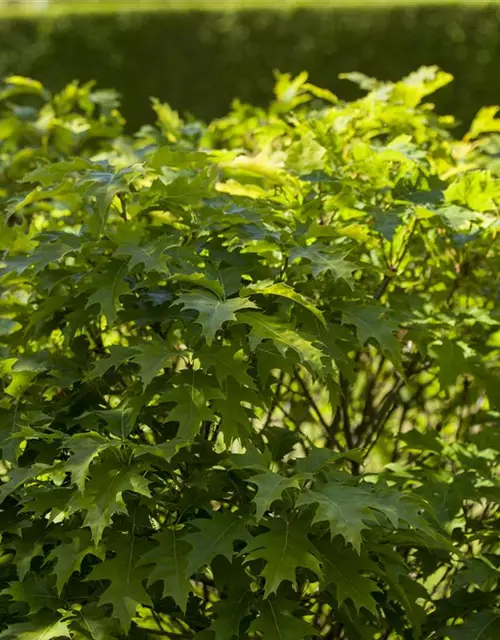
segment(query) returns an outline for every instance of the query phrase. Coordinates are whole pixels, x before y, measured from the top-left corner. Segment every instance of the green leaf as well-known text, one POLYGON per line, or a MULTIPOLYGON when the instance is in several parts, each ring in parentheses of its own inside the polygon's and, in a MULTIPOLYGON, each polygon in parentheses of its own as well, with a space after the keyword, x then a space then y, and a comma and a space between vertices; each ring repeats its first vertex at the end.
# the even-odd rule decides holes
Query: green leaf
POLYGON ((253 302, 244 298, 233 298, 222 300, 206 292, 194 292, 180 295, 174 304, 181 304, 184 309, 194 310, 198 312, 197 323, 202 325, 202 329, 208 345, 211 345, 217 332, 223 327, 224 323, 237 319, 235 313, 246 308, 258 308, 253 302))
POLYGON ((198 151, 177 150, 169 146, 159 146, 148 160, 148 165, 158 171, 164 167, 201 168, 205 166, 208 156, 206 152, 198 151))
POLYGON ((395 561, 393 558, 381 557, 385 571, 384 579, 389 588, 389 595, 402 603, 413 629, 414 636, 420 637, 421 627, 425 619, 426 613, 420 603, 429 599, 427 592, 421 584, 408 577, 408 572, 407 568, 401 560, 395 561))
POLYGON ((281 283, 274 283, 270 280, 265 281, 261 281, 243 288, 240 292, 241 296, 253 295, 257 294, 262 295, 273 295, 283 297, 293 301, 307 309, 326 327, 326 322, 323 314, 314 304, 314 303, 305 296, 297 292, 287 284, 281 283))
POLYGON ((255 383, 248 373, 248 366, 244 358, 244 351, 236 346, 223 345, 221 346, 212 346, 196 351, 196 355, 200 360, 204 370, 209 371, 213 369, 220 385, 223 386, 229 376, 242 385, 254 389, 255 383))
POLYGON ((181 357, 182 353, 171 348, 165 342, 155 339, 148 343, 144 342, 133 346, 134 355, 131 360, 140 366, 140 375, 144 387, 147 387, 158 373, 172 364, 173 359, 181 357))
POLYGON ((8 588, 2 591, 2 595, 7 595, 11 597, 15 603, 22 603, 26 604, 29 610, 30 614, 34 615, 49 609, 53 611, 63 607, 63 601, 57 597, 54 587, 55 580, 53 576, 40 575, 30 572, 22 582, 15 581, 10 584, 8 588))
POLYGON ((108 581, 109 585, 99 599, 99 605, 110 604, 113 608, 113 616, 119 620, 122 628, 128 633, 133 618, 139 605, 153 605, 149 595, 143 586, 143 581, 146 575, 145 567, 136 567, 137 560, 136 541, 134 536, 130 535, 126 538, 121 538, 115 544, 116 554, 114 558, 105 560, 94 567, 85 581, 99 581, 104 580, 108 581))
POLYGON ((438 209, 439 214, 451 229, 458 232, 465 227, 469 229, 472 223, 481 221, 481 216, 475 212, 469 209, 455 205, 450 205, 446 206, 443 206, 438 209))
POLYGON ((292 488, 299 488, 299 480, 295 477, 286 477, 267 471, 264 473, 250 477, 249 482, 257 486, 257 494, 253 501, 256 506, 256 519, 261 520, 265 513, 271 506, 274 501, 281 499, 283 491, 292 488))
POLYGON ((125 175, 131 171, 129 167, 115 174, 103 171, 96 171, 87 173, 76 185, 84 187, 87 195, 95 198, 99 221, 98 225, 91 225, 94 233, 101 231, 106 221, 107 212, 115 196, 121 193, 128 193, 129 189, 125 175))
POLYGON ((237 590, 231 590, 228 598, 217 602, 212 606, 212 611, 216 618, 207 631, 214 632, 216 640, 231 640, 240 636, 240 629, 242 620, 249 615, 252 598, 248 591, 241 592, 237 590))
POLYGON ((5 318, 0 318, 0 337, 6 336, 20 329, 22 326, 21 324, 12 320, 5 318))
POLYGON ((271 340, 282 355, 286 356, 289 349, 293 349, 304 363, 309 363, 317 372, 321 372, 323 368, 321 360, 323 356, 322 351, 313 345, 313 343, 273 316, 268 316, 257 312, 239 314, 238 321, 248 325, 252 328, 249 337, 250 347, 254 352, 263 340, 271 340))
POLYGON ((463 624, 452 627, 448 627, 443 631, 453 640, 497 640, 500 630, 500 614, 487 611, 483 611, 471 615, 463 624))
POLYGON ((492 177, 489 171, 471 171, 459 176, 444 192, 445 198, 447 202, 455 202, 466 206, 473 210, 481 212, 494 209, 496 200, 500 195, 500 182, 492 177))
POLYGON ((293 605, 293 603, 285 601, 281 598, 275 597, 271 597, 258 604, 258 616, 252 623, 249 628, 249 632, 260 632, 265 640, 302 640, 305 638, 316 637, 317 633, 314 628, 303 620, 295 616, 289 614, 288 611, 293 605))
POLYGON ((91 463, 100 455, 100 453, 113 444, 95 432, 77 434, 67 441, 67 446, 74 452, 63 466, 63 470, 71 473, 71 481, 76 484, 80 492, 84 493, 85 484, 91 463))
POLYGON ((170 276, 170 280, 178 282, 183 282, 194 285, 198 288, 204 288, 211 292, 220 298, 224 298, 225 293, 223 287, 219 281, 208 278, 204 273, 197 272, 195 273, 175 273, 170 276))
POLYGON ((74 495, 69 505, 70 512, 85 511, 86 513, 83 525, 90 527, 94 543, 98 544, 102 537, 104 530, 110 525, 115 514, 128 514, 123 495, 127 490, 146 497, 150 497, 148 482, 145 478, 126 466, 114 468, 107 461, 93 467, 91 478, 86 484, 84 494, 74 495))
POLYGON ((457 341, 453 341, 449 339, 443 338, 441 345, 433 347, 439 362, 439 379, 441 384, 444 389, 448 388, 454 385, 458 376, 468 371, 470 367, 466 359, 463 348, 457 341))
POLYGON ((457 591, 465 587, 466 588, 472 585, 476 585, 484 590, 487 590, 495 585, 500 579, 500 570, 496 568, 493 564, 483 557, 471 558, 466 560, 466 568, 458 573, 453 580, 453 592, 457 591))
POLYGON ((155 271, 158 273, 168 273, 167 260, 163 254, 168 247, 168 241, 158 241, 142 247, 134 244, 127 244, 119 246, 114 255, 118 257, 124 256, 128 257, 128 266, 130 270, 142 265, 146 272, 155 271))
POLYGON ((465 138, 468 140, 476 138, 485 133, 500 131, 500 120, 496 118, 500 108, 495 106, 481 108, 476 115, 465 138))
POLYGON ((35 541, 32 535, 26 535, 28 532, 24 532, 24 538, 9 542, 9 548, 16 552, 13 561, 14 565, 15 563, 17 575, 20 581, 22 582, 31 569, 32 561, 34 558, 43 556, 44 554, 43 546, 38 539, 36 541, 37 532, 34 531, 35 536, 35 541))
POLYGON ((287 160, 290 168, 296 171, 300 174, 305 174, 318 169, 322 169, 324 165, 324 157, 328 151, 314 139, 314 135, 312 131, 308 131, 305 135, 295 142, 289 147, 287 160))
POLYGON ((192 548, 189 557, 189 561, 185 576, 189 577, 203 567, 209 565, 216 556, 221 555, 231 560, 234 553, 233 545, 236 540, 247 540, 249 536, 244 520, 239 516, 226 511, 222 513, 214 513, 210 519, 197 519, 191 523, 199 530, 196 532, 187 534, 184 539, 192 548))
POLYGON ((342 453, 333 452, 326 448, 313 447, 306 457, 298 459, 296 466, 297 471, 302 477, 306 477, 310 474, 318 475, 324 473, 335 472, 335 466, 340 462, 347 460, 352 460, 362 464, 362 451, 353 449, 342 453))
POLYGON ((94 365, 87 375, 88 380, 93 380, 97 378, 101 378, 111 369, 117 369, 125 362, 131 359, 133 355, 138 351, 135 348, 118 345, 113 345, 109 347, 109 356, 96 361, 94 365))
POLYGON ((381 82, 351 73, 369 93, 349 103, 308 82, 307 74, 278 76, 274 102, 267 109, 235 101, 228 115, 203 124, 153 100, 157 122, 125 136, 115 93, 74 82, 52 96, 36 81, 13 77, 0 83, 0 360, 0 634, 7 638, 92 640, 159 635, 216 640, 330 637, 356 638, 497 637, 498 561, 494 554, 498 536, 500 328, 498 304, 500 171, 500 139, 495 108, 482 112, 465 138, 455 138, 452 119, 435 113, 422 99, 451 78, 435 67, 424 67, 399 82, 381 82))
POLYGON ((85 308, 88 308, 95 304, 99 304, 102 314, 104 315, 109 326, 113 326, 117 319, 117 312, 123 308, 119 297, 129 292, 129 287, 125 280, 127 272, 125 264, 116 262, 117 263, 111 263, 107 269, 93 278, 92 282, 92 286, 95 290, 88 300, 85 308))
POLYGON ((63 619, 53 617, 49 614, 42 616, 36 617, 28 621, 10 625, 0 634, 0 638, 7 640, 50 640, 71 637, 70 628, 68 622, 63 619))
POLYGON ((342 307, 343 314, 342 318, 343 324, 353 324, 356 328, 360 342, 363 346, 368 340, 373 339, 378 343, 384 354, 388 356, 395 366, 401 369, 401 347, 394 334, 398 327, 397 323, 391 319, 387 309, 380 306, 364 306, 357 304, 349 304, 342 307))
POLYGON ((5 393, 18 400, 22 397, 23 393, 27 390, 37 374, 35 371, 26 371, 12 371, 12 378, 10 384, 4 389, 5 393))
POLYGON ((143 456, 151 456, 156 457, 167 462, 170 462, 174 455, 181 449, 189 443, 186 442, 178 438, 173 439, 160 444, 142 445, 135 445, 133 449, 134 458, 139 458, 143 456))
POLYGON ((211 196, 215 177, 215 172, 212 167, 208 167, 196 174, 182 175, 172 176, 175 178, 161 176, 155 181, 151 187, 152 190, 170 201, 173 206, 186 206, 199 204, 202 199, 211 196))
POLYGON ((362 539, 362 531, 369 528, 369 522, 374 523, 376 519, 371 507, 372 501, 371 495, 363 489, 346 485, 341 485, 331 482, 315 490, 308 490, 301 494, 295 506, 299 507, 317 504, 317 508, 312 523, 324 522, 328 523, 332 539, 337 535, 341 535, 347 543, 351 544, 356 551, 360 552, 362 539))
POLYGON ((5 474, 2 475, 3 484, 0 484, 0 506, 4 501, 4 500, 27 481, 29 480, 33 480, 47 472, 49 468, 47 465, 34 465, 29 467, 25 467, 13 468, 8 471, 8 481, 5 481, 5 474))
POLYGON ((133 407, 119 407, 115 409, 98 410, 91 413, 94 415, 103 419, 106 424, 106 428, 109 432, 111 434, 122 440, 123 440, 129 436, 134 427, 134 411, 133 407))
POLYGON ((147 565, 154 565, 149 571, 148 582, 149 586, 157 581, 163 581, 163 598, 172 597, 180 608, 185 611, 189 593, 192 589, 190 581, 186 576, 188 563, 192 548, 189 542, 177 535, 175 531, 167 529, 154 536, 152 540, 159 544, 141 556, 138 566, 147 565))
POLYGON ((307 568, 321 578, 322 572, 320 563, 316 556, 317 552, 307 537, 307 531, 299 521, 290 522, 280 519, 275 519, 267 522, 268 531, 253 538, 245 550, 247 554, 246 563, 260 558, 267 562, 260 574, 265 580, 265 588, 264 592, 266 599, 271 593, 276 593, 282 582, 289 581, 296 587, 296 572, 298 568, 307 568))
POLYGON ((118 636, 120 632, 119 624, 117 620, 109 617, 109 613, 104 606, 99 608, 95 603, 93 603, 82 608, 76 620, 72 622, 72 631, 76 640, 109 640, 118 636))
POLYGON ((315 279, 324 274, 330 272, 335 279, 342 279, 352 288, 353 284, 352 275, 357 268, 354 263, 345 260, 347 253, 340 250, 330 250, 324 245, 315 244, 294 249, 291 253, 291 260, 295 261, 299 259, 309 261, 313 275, 315 279))
POLYGON ((22 182, 39 182, 43 187, 48 187, 62 179, 78 172, 94 169, 95 165, 87 159, 79 157, 75 157, 71 159, 58 162, 53 162, 43 161, 33 170, 26 173, 22 178, 22 182))
POLYGON ((393 211, 382 211, 376 210, 369 212, 375 217, 374 229, 382 235, 386 239, 391 242, 392 242, 399 227, 405 223, 402 219, 401 212, 393 211))
POLYGON ((84 530, 80 532, 74 532, 73 537, 69 542, 64 542, 56 546, 47 557, 47 562, 55 561, 54 572, 56 576, 56 586, 59 596, 66 585, 74 572, 80 572, 81 564, 85 557, 89 554, 96 556, 102 560, 104 555, 102 548, 91 546, 91 541, 87 531, 84 530))
POLYGON ((62 239, 51 242, 43 242, 43 236, 39 237, 40 243, 31 255, 23 256, 18 256, 11 258, 7 258, 6 262, 7 266, 20 275, 24 273, 30 266, 35 268, 31 271, 34 275, 38 274, 49 266, 55 265, 64 257, 73 252, 80 242, 77 236, 71 236, 67 233, 64 237, 67 241, 66 243, 62 239))
POLYGON ((334 589, 337 601, 341 605, 350 600, 354 606, 359 616, 362 607, 377 617, 377 604, 372 594, 382 591, 375 582, 365 575, 369 572, 376 575, 377 567, 368 557, 359 555, 349 547, 340 544, 336 541, 332 542, 317 540, 314 545, 322 552, 322 564, 324 571, 324 581, 334 589))
POLYGON ((191 442, 198 433, 204 421, 211 423, 215 420, 215 416, 208 404, 208 400, 215 397, 220 398, 224 398, 223 394, 217 390, 214 392, 199 389, 193 385, 183 385, 164 394, 161 398, 163 401, 176 402, 176 407, 167 415, 167 419, 172 422, 179 422, 179 427, 177 433, 177 439, 186 443, 191 442))
POLYGON ((252 414, 248 409, 248 404, 254 407, 259 404, 259 400, 252 391, 239 385, 230 377, 224 384, 225 394, 225 398, 215 399, 212 403, 213 410, 219 414, 221 419, 218 427, 224 436, 224 441, 228 446, 235 441, 239 441, 247 446, 251 440, 253 433, 252 414))

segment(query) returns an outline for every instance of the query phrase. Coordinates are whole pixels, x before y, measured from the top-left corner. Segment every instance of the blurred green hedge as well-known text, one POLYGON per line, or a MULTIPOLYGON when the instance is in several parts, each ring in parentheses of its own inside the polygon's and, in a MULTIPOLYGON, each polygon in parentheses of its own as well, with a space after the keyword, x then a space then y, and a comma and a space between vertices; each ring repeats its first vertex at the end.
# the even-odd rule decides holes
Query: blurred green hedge
POLYGON ((0 21, 0 75, 12 73, 34 76, 55 90, 74 77, 83 80, 96 79, 100 86, 114 86, 123 94, 124 112, 132 129, 150 118, 149 96, 156 96, 182 111, 189 111, 199 117, 209 119, 225 112, 233 96, 259 104, 267 102, 273 85, 272 69, 295 72, 308 68, 313 83, 331 88, 347 98, 354 97, 355 88, 337 79, 339 72, 358 70, 381 79, 396 79, 423 64, 436 64, 455 75, 457 81, 439 93, 438 108, 443 112, 453 112, 465 121, 469 121, 480 105, 500 103, 500 5, 482 6, 431 6, 372 8, 348 7, 322 8, 320 3, 314 8, 281 11, 277 9, 226 11, 164 11, 141 13, 121 13, 35 18, 6 18, 0 21))

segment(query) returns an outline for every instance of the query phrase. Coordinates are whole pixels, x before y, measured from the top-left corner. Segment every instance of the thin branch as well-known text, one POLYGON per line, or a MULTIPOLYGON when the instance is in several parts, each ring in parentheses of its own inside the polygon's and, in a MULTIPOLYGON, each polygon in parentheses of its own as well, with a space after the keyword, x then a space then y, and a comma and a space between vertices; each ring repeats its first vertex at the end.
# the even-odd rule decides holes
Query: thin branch
POLYGON ((369 426, 371 420, 375 419, 373 403, 373 391, 376 385, 379 376, 382 371, 384 364, 386 360, 385 356, 382 356, 375 372, 370 378, 366 386, 365 393, 365 399, 362 418, 355 431, 356 439, 359 443, 369 426))
POLYGON ((124 194, 120 193, 119 195, 118 193, 118 198, 121 204, 122 212, 122 216, 124 220, 124 221, 128 221, 127 208, 127 207, 124 194))
POLYGON ((340 401, 342 410, 343 424, 343 431, 347 447, 351 450, 354 446, 349 413, 349 384, 346 378, 341 373, 339 379, 341 391, 341 399, 340 401))
MULTIPOLYGON (((342 410, 340 404, 336 408, 334 416, 331 424, 328 428, 327 431, 328 439, 334 441, 336 436, 334 434, 338 433, 340 427, 340 423, 342 418, 342 410)), ((342 450, 342 449, 339 445, 339 449, 342 450)))
POLYGON ((332 425, 328 424, 320 410, 317 405, 314 399, 305 382, 301 376, 298 370, 296 370, 295 377, 311 407, 314 411, 325 430, 327 435, 328 441, 331 445, 335 446, 340 449, 340 446, 338 442, 332 429, 332 425))
POLYGON ((393 277, 388 274, 386 274, 374 295, 374 299, 378 301, 379 301, 386 291, 393 277))
POLYGON ((285 372, 280 370, 280 374, 278 379, 276 388, 274 393, 266 420, 263 428, 264 430, 268 427, 271 422, 273 414, 279 403, 281 392, 281 388, 284 380, 285 372))
POLYGON ((391 462, 395 462, 397 459, 399 451, 399 446, 402 433, 402 429, 404 424, 405 419, 411 403, 407 402, 402 404, 402 410, 397 431, 396 433, 394 446, 393 451, 391 457, 391 462))
POLYGON ((402 378, 400 378, 389 393, 385 397, 378 412, 378 417, 375 426, 364 445, 367 449, 363 457, 366 459, 378 441, 383 430, 387 420, 396 408, 395 402, 399 393, 405 382, 402 378))
POLYGON ((463 388, 459 400, 459 404, 457 408, 458 418, 459 421, 456 433, 456 438, 457 442, 467 442, 467 434, 469 423, 467 409, 467 401, 471 384, 469 377, 465 376, 463 384, 463 388))

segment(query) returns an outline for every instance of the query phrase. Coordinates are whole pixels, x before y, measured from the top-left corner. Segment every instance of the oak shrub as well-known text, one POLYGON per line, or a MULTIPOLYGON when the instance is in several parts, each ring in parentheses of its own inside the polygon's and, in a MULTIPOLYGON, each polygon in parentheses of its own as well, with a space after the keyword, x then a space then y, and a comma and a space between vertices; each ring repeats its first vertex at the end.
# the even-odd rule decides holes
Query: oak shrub
POLYGON ((126 138, 115 93, 74 83, 52 96, 37 81, 11 76, 0 87, 0 306, 0 426, 1 468, 0 637, 8 640, 145 638, 248 639, 497 638, 500 629, 498 576, 499 254, 496 238, 500 195, 496 109, 482 109, 464 139, 453 138, 453 118, 438 116, 424 99, 451 78, 432 66, 391 84, 350 73, 367 94, 349 103, 307 82, 307 75, 277 75, 274 101, 267 110, 236 102, 227 117, 206 124, 181 117, 167 105, 153 101, 157 122, 126 138))

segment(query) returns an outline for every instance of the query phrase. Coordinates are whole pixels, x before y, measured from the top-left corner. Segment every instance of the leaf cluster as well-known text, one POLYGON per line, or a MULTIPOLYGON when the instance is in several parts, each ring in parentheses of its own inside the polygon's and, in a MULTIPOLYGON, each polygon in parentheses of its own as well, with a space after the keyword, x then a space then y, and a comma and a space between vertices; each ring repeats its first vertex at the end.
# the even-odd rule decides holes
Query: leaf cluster
POLYGON ((500 257, 496 241, 500 187, 495 111, 482 110, 464 139, 453 139, 448 118, 436 115, 424 98, 451 80, 447 73, 425 67, 396 83, 382 83, 358 74, 349 74, 368 94, 351 103, 310 84, 306 74, 277 76, 274 102, 266 110, 235 102, 228 116, 207 124, 183 118, 155 100, 157 123, 125 138, 115 94, 74 83, 52 97, 37 81, 11 76, 0 87, 0 197, 2 208, 0 223, 0 637, 6 640, 94 639, 170 637, 201 640, 299 639, 497 638, 500 623, 498 540, 499 285, 500 257))

